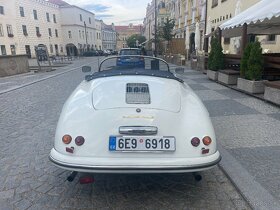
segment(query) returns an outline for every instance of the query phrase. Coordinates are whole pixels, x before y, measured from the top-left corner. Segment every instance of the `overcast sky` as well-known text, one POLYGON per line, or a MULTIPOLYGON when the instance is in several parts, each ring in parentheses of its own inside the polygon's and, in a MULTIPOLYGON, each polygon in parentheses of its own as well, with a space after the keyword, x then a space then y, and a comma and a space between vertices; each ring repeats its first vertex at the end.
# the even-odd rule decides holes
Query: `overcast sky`
POLYGON ((151 2, 151 0, 78 0, 80 1, 74 0, 64 0, 70 4, 72 4, 88 10, 96 14, 96 19, 101 19, 107 24, 115 23, 115 25, 127 25, 130 23, 136 24, 143 23, 143 18, 144 20, 147 4, 151 2))

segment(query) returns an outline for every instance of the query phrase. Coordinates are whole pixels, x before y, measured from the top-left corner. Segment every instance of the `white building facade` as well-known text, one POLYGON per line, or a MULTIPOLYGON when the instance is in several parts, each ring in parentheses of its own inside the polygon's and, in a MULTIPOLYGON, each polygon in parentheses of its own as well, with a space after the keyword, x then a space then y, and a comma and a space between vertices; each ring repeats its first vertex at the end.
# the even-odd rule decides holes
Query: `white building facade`
POLYGON ((62 36, 62 31, 60 21, 61 18, 59 8, 57 5, 41 0, 27 0, 23 1, 19 0, 11 0, 7 1, 0 1, 0 55, 5 55, 26 54, 30 57, 35 57, 35 47, 40 44, 45 45, 48 49, 50 55, 64 55, 65 53, 62 36))
POLYGON ((111 49, 112 50, 116 50, 117 40, 117 38, 114 24, 110 25, 106 25, 102 20, 102 42, 103 50, 107 50, 111 49))
POLYGON ((75 56, 83 54, 83 52, 95 49, 96 39, 95 33, 96 33, 95 15, 88 11, 78 7, 70 5, 60 7, 61 17, 61 23, 63 34, 63 42, 66 49, 67 55, 75 56))
POLYGON ((95 49, 100 50, 102 50, 102 22, 101 20, 97 20, 96 18, 96 40, 95 49))

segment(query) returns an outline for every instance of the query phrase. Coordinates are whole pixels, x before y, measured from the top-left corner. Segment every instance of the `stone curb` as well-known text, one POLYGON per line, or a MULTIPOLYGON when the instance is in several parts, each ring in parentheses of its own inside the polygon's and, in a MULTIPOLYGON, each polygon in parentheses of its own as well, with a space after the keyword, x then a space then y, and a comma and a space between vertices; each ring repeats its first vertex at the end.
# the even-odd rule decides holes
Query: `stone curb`
POLYGON ((219 166, 240 193, 252 208, 252 209, 263 210, 280 210, 280 203, 264 188, 255 180, 253 176, 249 174, 247 170, 225 149, 219 144, 219 150, 222 156, 222 160, 219 164, 219 166))

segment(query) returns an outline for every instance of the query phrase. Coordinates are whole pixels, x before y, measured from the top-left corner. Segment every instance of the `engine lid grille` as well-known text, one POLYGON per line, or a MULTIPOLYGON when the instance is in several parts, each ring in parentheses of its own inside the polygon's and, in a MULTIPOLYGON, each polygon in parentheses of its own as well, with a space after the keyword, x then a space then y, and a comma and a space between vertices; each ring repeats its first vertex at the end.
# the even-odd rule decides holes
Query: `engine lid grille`
POLYGON ((142 83, 127 83, 126 88, 126 103, 129 104, 150 104, 151 102, 149 88, 148 84, 142 83))

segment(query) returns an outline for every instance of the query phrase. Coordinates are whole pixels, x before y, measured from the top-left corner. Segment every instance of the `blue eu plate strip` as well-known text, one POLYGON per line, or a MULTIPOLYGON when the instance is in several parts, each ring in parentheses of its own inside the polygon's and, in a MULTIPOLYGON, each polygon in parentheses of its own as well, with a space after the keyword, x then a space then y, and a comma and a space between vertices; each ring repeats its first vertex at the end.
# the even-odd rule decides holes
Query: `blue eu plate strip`
POLYGON ((116 149, 116 137, 114 136, 110 136, 109 139, 109 151, 115 151, 116 149))

